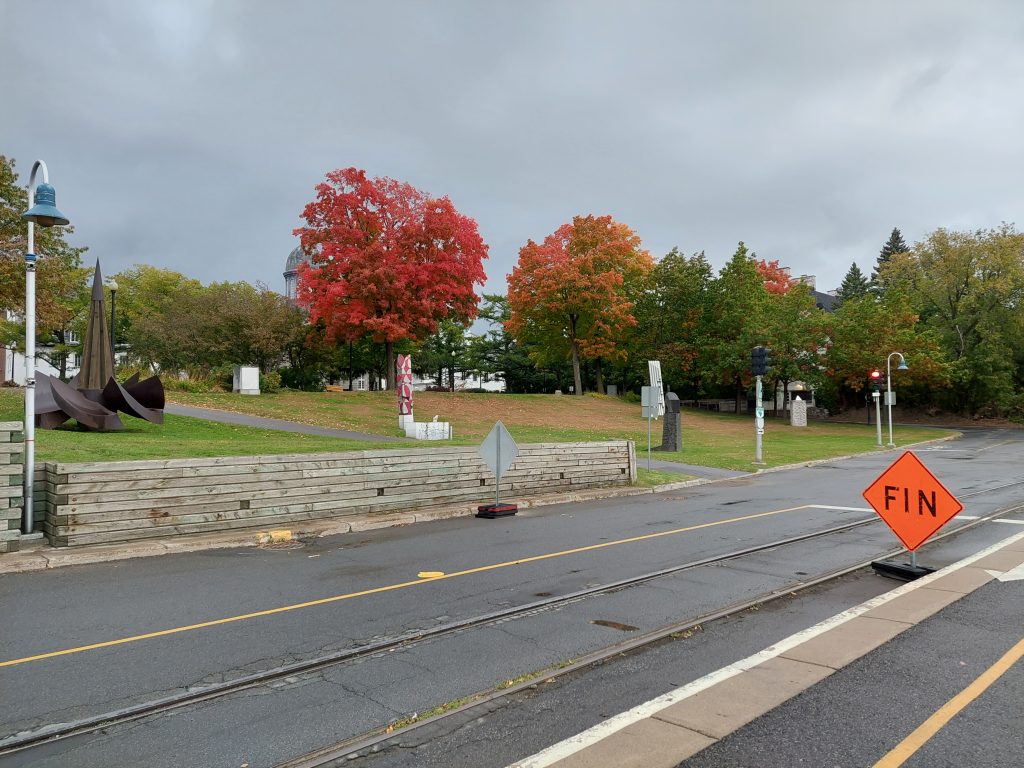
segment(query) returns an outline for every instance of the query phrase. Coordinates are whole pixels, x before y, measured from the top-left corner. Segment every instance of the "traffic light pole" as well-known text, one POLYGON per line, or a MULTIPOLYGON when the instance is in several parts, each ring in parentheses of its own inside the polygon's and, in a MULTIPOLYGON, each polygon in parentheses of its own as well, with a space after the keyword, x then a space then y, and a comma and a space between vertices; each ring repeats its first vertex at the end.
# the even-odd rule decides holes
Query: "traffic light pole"
POLYGON ((876 390, 871 394, 874 401, 875 411, 876 433, 876 445, 879 449, 883 447, 882 438, 882 432, 880 414, 880 392, 876 390))
POLYGON ((756 379, 755 396, 756 400, 755 405, 755 422, 756 430, 755 453, 755 464, 762 465, 765 463, 762 457, 762 436, 764 432, 763 399, 762 376, 757 374, 756 379))

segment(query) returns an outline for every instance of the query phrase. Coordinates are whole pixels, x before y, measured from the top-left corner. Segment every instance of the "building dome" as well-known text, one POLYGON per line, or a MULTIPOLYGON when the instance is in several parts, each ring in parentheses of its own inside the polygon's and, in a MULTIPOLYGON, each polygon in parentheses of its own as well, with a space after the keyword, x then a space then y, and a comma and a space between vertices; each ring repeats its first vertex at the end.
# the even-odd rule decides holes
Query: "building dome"
POLYGON ((292 273, 297 272, 299 265, 303 263, 309 263, 310 261, 309 257, 302 251, 301 247, 295 247, 287 257, 285 269, 285 275, 292 273))
POLYGON ((297 275, 299 266, 304 263, 309 264, 312 262, 310 256, 303 252, 301 247, 296 247, 291 251, 286 260, 284 275, 285 283, 285 294, 286 298, 294 300, 296 296, 297 288, 297 275))

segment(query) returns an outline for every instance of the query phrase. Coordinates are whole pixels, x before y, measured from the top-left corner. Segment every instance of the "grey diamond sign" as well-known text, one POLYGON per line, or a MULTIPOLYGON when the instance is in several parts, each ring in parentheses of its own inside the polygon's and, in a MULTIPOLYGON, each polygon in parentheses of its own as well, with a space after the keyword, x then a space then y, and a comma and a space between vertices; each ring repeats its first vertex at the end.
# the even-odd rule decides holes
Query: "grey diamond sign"
POLYGON ((518 447, 511 435, 500 420, 495 425, 479 447, 478 452, 487 465, 499 480, 502 476, 514 462, 518 455, 518 447))

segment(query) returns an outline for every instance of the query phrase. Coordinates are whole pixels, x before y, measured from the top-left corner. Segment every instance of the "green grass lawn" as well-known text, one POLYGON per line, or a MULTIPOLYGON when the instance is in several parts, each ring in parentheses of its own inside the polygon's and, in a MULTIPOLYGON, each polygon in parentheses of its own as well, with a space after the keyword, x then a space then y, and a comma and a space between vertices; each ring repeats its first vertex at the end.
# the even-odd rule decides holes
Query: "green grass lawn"
MULTIPOLYGON (((166 414, 164 425, 156 425, 121 414, 126 430, 115 433, 98 433, 78 429, 72 422, 56 430, 36 430, 36 462, 57 461, 68 463, 101 461, 330 452, 350 450, 376 449, 387 447, 378 442, 346 440, 224 424, 166 414)), ((22 421, 24 404, 22 390, 0 388, 0 421, 22 421)))
MULTIPOLYGON (((37 431, 37 459, 66 462, 330 451, 416 446, 426 450, 442 446, 405 440, 387 444, 303 435, 224 424, 168 415, 162 427, 124 416, 125 432, 97 433, 70 428, 37 431)), ((538 395, 416 393, 414 402, 417 419, 427 421, 435 415, 452 423, 456 440, 444 444, 478 445, 497 419, 501 419, 517 441, 525 443, 628 439, 635 440, 639 465, 646 453, 648 423, 640 417, 640 407, 615 398, 538 395)), ((205 394, 168 392, 168 399, 186 405, 213 408, 381 435, 399 436, 396 396, 385 392, 285 392, 254 397, 227 393, 205 394)), ((688 411, 683 412, 683 452, 656 454, 657 459, 739 470, 753 470, 754 424, 749 417, 688 411)), ((802 429, 768 418, 762 454, 768 467, 870 451, 876 447, 874 426, 815 422, 802 429)), ((919 427, 897 427, 895 440, 899 446, 954 434, 947 430, 919 427)), ((23 397, 21 390, 0 389, 0 419, 21 420, 23 397)), ((653 443, 660 444, 661 422, 654 422, 653 443)), ((654 475, 643 482, 655 483, 654 475)))

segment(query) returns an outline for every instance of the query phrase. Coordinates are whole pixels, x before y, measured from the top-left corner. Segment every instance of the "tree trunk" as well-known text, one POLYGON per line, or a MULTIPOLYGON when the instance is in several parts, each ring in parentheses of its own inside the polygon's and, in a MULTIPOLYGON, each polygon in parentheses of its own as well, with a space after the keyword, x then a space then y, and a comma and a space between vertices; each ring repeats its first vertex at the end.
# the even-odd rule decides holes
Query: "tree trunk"
POLYGON ((605 394, 603 375, 601 360, 599 357, 595 359, 596 375, 596 388, 598 394, 605 394))
POLYGON ((396 376, 396 363, 394 353, 393 341, 385 341, 385 390, 390 391, 395 390, 396 376))
POLYGON ((574 394, 578 396, 583 396, 580 363, 580 356, 578 344, 575 340, 571 341, 572 360, 574 380, 574 394))
MULTIPOLYGON (((737 376, 735 380, 735 412, 738 416, 740 412, 741 397, 743 393, 742 381, 740 377, 737 376)), ((756 400, 756 393, 755 398, 756 400)))
POLYGON ((456 371, 455 364, 453 361, 449 369, 449 388, 451 392, 455 392, 455 375, 456 371))

